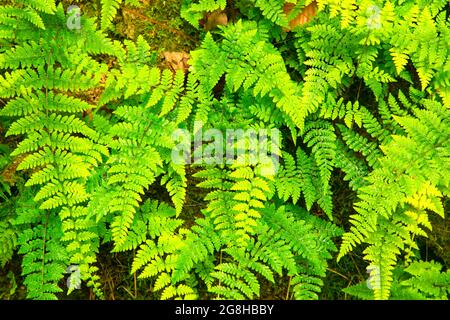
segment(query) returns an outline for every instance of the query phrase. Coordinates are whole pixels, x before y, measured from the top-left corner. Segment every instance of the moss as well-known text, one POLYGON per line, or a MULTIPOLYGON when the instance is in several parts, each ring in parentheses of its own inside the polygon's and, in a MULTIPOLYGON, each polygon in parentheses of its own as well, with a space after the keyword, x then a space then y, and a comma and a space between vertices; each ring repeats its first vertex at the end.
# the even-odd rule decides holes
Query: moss
POLYGON ((200 40, 194 28, 191 26, 180 17, 180 11, 181 1, 175 0, 154 0, 138 9, 123 7, 116 19, 114 30, 115 36, 131 39, 136 39, 138 35, 142 35, 148 42, 151 49, 159 54, 166 51, 183 51, 188 52, 196 47, 200 40))
MULTIPOLYGON (((109 32, 113 39, 128 39, 135 40, 140 34, 147 40, 152 50, 160 53, 166 51, 189 51, 197 46, 200 40, 198 33, 194 28, 180 17, 181 1, 177 0, 153 0, 151 1, 143 1, 141 7, 136 8, 122 4, 117 13, 109 32)), ((63 0, 62 3, 66 9, 71 5, 78 5, 81 9, 82 14, 91 17, 100 16, 101 8, 99 0, 92 1, 82 0, 63 0)))

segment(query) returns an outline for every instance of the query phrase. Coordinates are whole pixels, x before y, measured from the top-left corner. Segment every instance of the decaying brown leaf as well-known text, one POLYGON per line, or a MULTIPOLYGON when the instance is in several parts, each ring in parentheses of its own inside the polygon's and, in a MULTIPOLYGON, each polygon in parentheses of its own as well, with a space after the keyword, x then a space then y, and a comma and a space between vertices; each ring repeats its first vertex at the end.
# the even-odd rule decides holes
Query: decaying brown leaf
POLYGON ((0 174, 4 181, 5 182, 12 186, 13 185, 17 182, 18 178, 17 173, 17 169, 18 167, 21 163, 28 155, 29 154, 23 154, 18 156, 0 173, 0 174))
MULTIPOLYGON (((285 31, 290 31, 294 29, 295 27, 308 23, 317 13, 317 5, 316 1, 313 1, 313 2, 304 8, 303 9, 298 15, 291 20, 289 22, 289 28, 286 28, 285 31)), ((291 3, 285 3, 284 8, 284 12, 288 17, 294 9, 295 8, 295 4, 291 3)))
POLYGON ((163 55, 167 66, 174 72, 178 70, 183 70, 181 71, 185 72, 188 70, 189 66, 188 62, 190 58, 189 54, 185 52, 164 52, 163 55))
POLYGON ((206 15, 206 24, 205 22, 204 28, 207 32, 215 28, 220 25, 227 25, 228 23, 228 17, 225 11, 220 9, 215 11, 214 11, 206 15))

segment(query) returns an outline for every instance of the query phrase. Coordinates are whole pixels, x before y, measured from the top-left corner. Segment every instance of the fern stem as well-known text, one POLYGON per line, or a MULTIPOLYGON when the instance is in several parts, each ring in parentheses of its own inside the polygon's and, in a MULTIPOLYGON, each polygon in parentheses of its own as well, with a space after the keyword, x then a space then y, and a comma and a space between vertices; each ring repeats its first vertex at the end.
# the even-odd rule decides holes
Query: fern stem
POLYGON ((327 268, 327 270, 336 274, 340 276, 346 280, 349 281, 351 280, 346 276, 335 270, 330 268, 327 268))
MULTIPOLYGON (((134 299, 137 299, 138 294, 137 291, 137 274, 135 271, 133 275, 134 281, 134 299)), ((136 256, 136 251, 134 248, 133 253, 134 259, 136 256)))
MULTIPOLYGON (((359 101, 361 88, 362 86, 363 78, 361 78, 359 84, 357 95, 356 101, 359 101)), ((364 49, 364 52, 367 52, 367 44, 369 37, 371 33, 370 29, 367 35, 367 36, 363 45, 364 49)), ((358 66, 360 63, 360 61, 358 61, 358 66)), ((356 75, 356 72, 355 73, 356 75)))
POLYGON ((288 288, 287 289, 285 300, 289 300, 289 295, 291 284, 292 276, 289 276, 288 288))
POLYGON ((46 214, 44 228, 43 232, 44 232, 43 238, 42 255, 41 275, 41 281, 42 287, 44 286, 45 282, 45 262, 46 250, 47 232, 48 226, 49 214, 50 214, 48 210, 46 210, 46 214))

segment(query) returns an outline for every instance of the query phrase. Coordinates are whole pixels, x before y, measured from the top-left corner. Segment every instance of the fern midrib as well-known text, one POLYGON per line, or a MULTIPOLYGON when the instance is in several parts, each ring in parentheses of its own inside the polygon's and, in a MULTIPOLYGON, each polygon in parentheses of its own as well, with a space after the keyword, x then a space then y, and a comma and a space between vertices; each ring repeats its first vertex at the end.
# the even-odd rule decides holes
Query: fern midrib
POLYGON ((49 217, 50 213, 49 210, 46 210, 46 215, 44 227, 44 234, 43 239, 42 254, 41 273, 41 288, 44 288, 45 282, 45 271, 46 253, 47 233, 49 217))

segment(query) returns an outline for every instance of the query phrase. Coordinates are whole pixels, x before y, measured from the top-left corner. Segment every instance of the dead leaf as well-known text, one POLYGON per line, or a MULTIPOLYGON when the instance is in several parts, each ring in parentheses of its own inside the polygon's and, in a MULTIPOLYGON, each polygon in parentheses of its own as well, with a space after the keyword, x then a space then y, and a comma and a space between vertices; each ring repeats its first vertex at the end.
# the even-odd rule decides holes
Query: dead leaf
MULTIPOLYGON (((317 5, 316 1, 313 1, 313 2, 304 8, 303 9, 298 15, 291 20, 289 22, 289 28, 285 28, 284 31, 289 31, 293 30, 297 26, 305 24, 312 20, 313 17, 316 16, 317 12, 317 5)), ((285 3, 284 8, 284 12, 288 17, 294 9, 296 5, 292 3, 285 3)))
POLYGON ((136 38, 136 19, 127 11, 123 10, 122 12, 123 20, 121 28, 122 26, 122 31, 125 35, 131 39, 135 40, 136 38))
POLYGON ((174 72, 178 70, 183 70, 181 71, 185 72, 188 70, 189 66, 188 62, 190 58, 189 54, 185 52, 164 52, 163 55, 166 63, 169 68, 174 72))
POLYGON ((207 14, 206 18, 206 22, 203 28, 207 31, 209 31, 215 28, 220 25, 227 25, 228 23, 228 17, 224 10, 219 9, 208 14, 207 14))
POLYGON ((18 167, 28 155, 29 154, 23 154, 21 155, 16 157, 13 161, 13 162, 8 165, 1 173, 1 175, 4 181, 10 185, 15 185, 18 179, 17 173, 17 169, 18 167))

